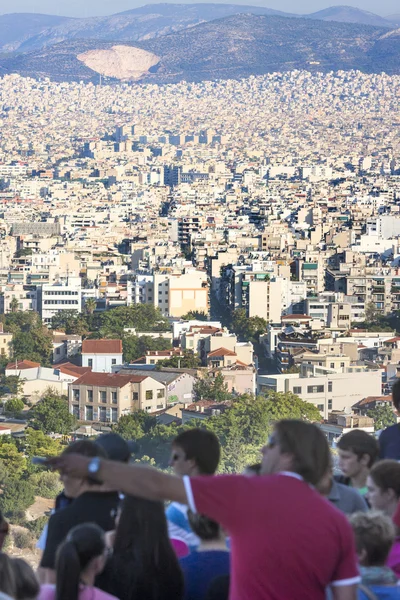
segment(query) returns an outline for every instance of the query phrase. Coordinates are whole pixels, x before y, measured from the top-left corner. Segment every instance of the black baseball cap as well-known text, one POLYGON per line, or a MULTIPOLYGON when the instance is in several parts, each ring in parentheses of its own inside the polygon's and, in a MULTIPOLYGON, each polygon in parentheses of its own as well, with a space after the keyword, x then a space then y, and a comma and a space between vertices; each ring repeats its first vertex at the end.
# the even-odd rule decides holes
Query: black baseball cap
POLYGON ((96 439, 95 443, 105 450, 110 461, 111 460, 121 462, 129 462, 131 455, 138 452, 139 448, 138 443, 132 440, 127 442, 123 437, 116 433, 106 433, 101 435, 96 439))

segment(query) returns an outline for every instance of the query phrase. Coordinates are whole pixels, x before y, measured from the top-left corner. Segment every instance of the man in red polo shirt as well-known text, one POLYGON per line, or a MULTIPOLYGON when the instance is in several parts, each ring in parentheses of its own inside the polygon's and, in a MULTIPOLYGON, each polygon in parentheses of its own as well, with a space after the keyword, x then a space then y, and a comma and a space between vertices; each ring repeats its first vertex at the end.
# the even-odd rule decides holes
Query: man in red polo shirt
POLYGON ((62 456, 48 461, 52 466, 71 475, 81 476, 85 473, 124 493, 156 500, 168 499, 188 504, 191 508, 219 522, 230 535, 232 551, 232 564, 230 600, 324 600, 326 587, 331 585, 334 600, 356 600, 359 579, 353 534, 345 516, 327 502, 313 488, 327 471, 329 464, 329 449, 324 435, 317 426, 300 421, 282 421, 277 424, 268 444, 263 449, 262 476, 253 478, 239 475, 207 477, 177 478, 146 467, 117 465, 108 461, 88 461, 81 457, 62 456))

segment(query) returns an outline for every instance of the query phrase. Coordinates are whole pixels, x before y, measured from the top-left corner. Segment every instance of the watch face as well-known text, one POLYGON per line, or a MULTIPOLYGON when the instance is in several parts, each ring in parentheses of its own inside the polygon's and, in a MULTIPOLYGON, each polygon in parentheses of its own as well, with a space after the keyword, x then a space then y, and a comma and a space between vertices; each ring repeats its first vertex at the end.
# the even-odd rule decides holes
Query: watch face
POLYGON ((98 458, 94 458, 89 464, 88 467, 89 472, 92 473, 97 473, 97 472, 99 469, 99 460, 98 458))

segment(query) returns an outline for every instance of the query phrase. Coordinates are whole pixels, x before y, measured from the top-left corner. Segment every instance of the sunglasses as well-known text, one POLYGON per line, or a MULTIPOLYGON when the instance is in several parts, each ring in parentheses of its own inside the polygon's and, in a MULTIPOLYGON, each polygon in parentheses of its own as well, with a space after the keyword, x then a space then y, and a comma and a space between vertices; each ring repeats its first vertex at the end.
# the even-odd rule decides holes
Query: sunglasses
POLYGON ((267 448, 271 449, 275 447, 278 443, 278 441, 275 435, 276 434, 271 434, 268 439, 267 446, 267 448))

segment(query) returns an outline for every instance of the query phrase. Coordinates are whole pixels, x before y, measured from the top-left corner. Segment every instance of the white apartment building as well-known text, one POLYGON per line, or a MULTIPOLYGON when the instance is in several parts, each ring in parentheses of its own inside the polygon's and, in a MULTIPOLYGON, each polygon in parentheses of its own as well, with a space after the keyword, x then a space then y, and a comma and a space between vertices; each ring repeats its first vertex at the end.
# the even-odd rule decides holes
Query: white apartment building
POLYGON ((52 317, 61 311, 70 310, 74 310, 80 313, 82 308, 81 289, 80 280, 73 281, 75 282, 66 281, 65 283, 51 284, 45 284, 37 287, 37 309, 42 319, 43 323, 50 324, 52 317))

